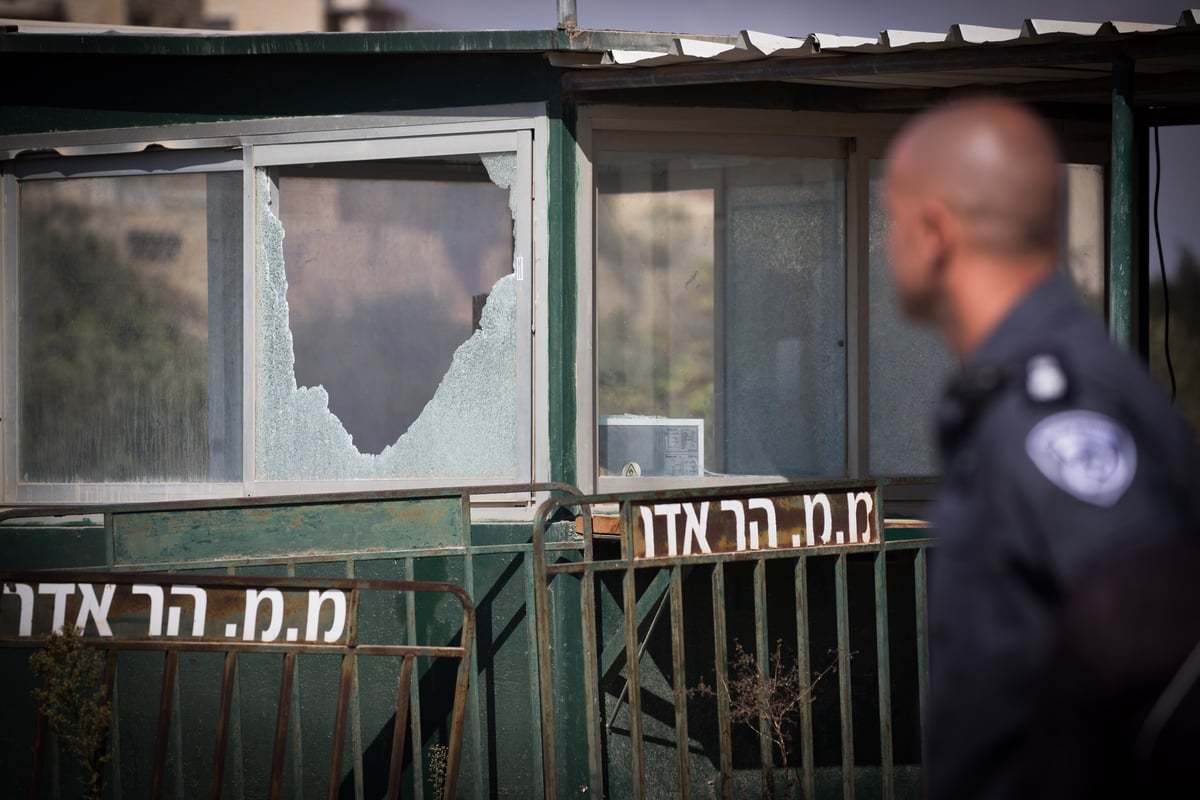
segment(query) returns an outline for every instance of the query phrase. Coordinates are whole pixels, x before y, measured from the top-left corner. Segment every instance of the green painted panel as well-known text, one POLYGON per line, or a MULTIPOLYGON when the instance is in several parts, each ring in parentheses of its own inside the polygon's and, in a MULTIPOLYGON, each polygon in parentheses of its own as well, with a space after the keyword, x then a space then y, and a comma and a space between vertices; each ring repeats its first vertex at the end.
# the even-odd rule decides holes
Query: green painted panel
POLYGON ((575 108, 554 103, 551 111, 547 175, 550 197, 546 200, 549 231, 549 259, 552 266, 549 278, 549 370, 551 479, 573 484, 577 482, 577 456, 575 444, 576 406, 575 364, 578 282, 575 248, 577 231, 575 207, 578 171, 575 155, 575 108))
POLYGON ((559 74, 539 53, 491 53, 377 54, 337 57, 321 55, 276 54, 268 56, 234 55, 220 57, 103 55, 19 53, 4 56, 10 71, 34 77, 8 90, 0 106, 0 135, 178 124, 193 122, 429 109, 549 101, 560 97, 559 74))
MULTIPOLYGON (((166 56, 291 55, 359 55, 385 53, 479 53, 565 51, 602 53, 610 49, 631 49, 667 52, 676 34, 634 31, 534 29, 530 30, 435 31, 402 31, 347 33, 272 33, 227 35, 147 34, 143 35, 11 34, 0 37, 0 52, 119 54, 166 56)), ((733 44, 737 37, 728 35, 690 34, 689 38, 733 44)))
POLYGON ((29 667, 28 661, 33 652, 33 648, 0 649, 0 681, 5 688, 2 699, 5 723, 0 726, 0 753, 3 757, 5 789, 11 797, 29 797, 30 766, 33 754, 33 726, 17 723, 34 720, 36 711, 32 691, 38 684, 29 667))
POLYGON ((462 504, 458 497, 345 504, 317 504, 265 507, 122 513, 109 515, 115 566, 167 565, 243 559, 298 558, 447 547, 462 544, 462 504))
POLYGON ((1134 120, 1134 67, 1132 61, 1119 61, 1113 65, 1111 120, 1111 151, 1109 215, 1108 321, 1112 339, 1124 348, 1130 347, 1133 337, 1133 234, 1134 206, 1137 192, 1134 175, 1136 138, 1134 120))
POLYGON ((0 528, 0 564, 7 570, 57 569, 62 568, 101 567, 106 564, 104 528, 97 526, 72 525, 64 526, 47 526, 33 525, 21 527, 6 525, 0 528))
MULTIPOLYGON (((476 651, 478 672, 473 677, 479 702, 482 753, 478 754, 486 792, 490 796, 522 797, 535 782, 534 740, 536 723, 529 700, 531 675, 528 647, 528 627, 532 622, 525 605, 525 585, 529 581, 528 560, 523 554, 503 553, 475 557, 474 570, 476 608, 476 651)), ((465 788, 471 785, 460 780, 460 787, 465 788)))

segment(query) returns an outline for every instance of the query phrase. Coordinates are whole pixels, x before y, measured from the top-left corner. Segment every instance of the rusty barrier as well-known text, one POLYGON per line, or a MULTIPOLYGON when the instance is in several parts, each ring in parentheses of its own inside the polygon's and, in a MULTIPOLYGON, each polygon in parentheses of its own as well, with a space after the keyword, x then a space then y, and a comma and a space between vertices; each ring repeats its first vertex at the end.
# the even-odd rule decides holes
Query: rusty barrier
POLYGON ((538 637, 546 642, 563 615, 550 615, 551 603, 578 592, 581 652, 538 650, 544 797, 585 793, 616 797, 692 796, 913 797, 920 796, 921 713, 927 688, 926 559, 929 542, 922 526, 885 525, 879 485, 773 484, 764 486, 551 498, 541 506, 533 526, 538 637), (541 537, 545 524, 565 511, 575 515, 583 546, 578 559, 545 550, 541 537), (583 697, 555 691, 564 670, 582 672, 583 697))
MULTIPOLYGON (((231 784, 234 795, 258 794, 246 786, 266 787, 265 795, 276 799, 285 793, 285 765, 292 767, 291 797, 312 775, 298 764, 296 715, 306 703, 298 678, 302 659, 337 658, 335 706, 324 743, 329 752, 324 795, 339 798, 347 778, 342 762, 349 739, 354 771, 362 772, 361 736, 351 726, 351 701, 363 661, 374 658, 399 666, 393 677, 395 703, 386 797, 399 798, 407 740, 411 758, 421 758, 417 736, 409 737, 409 704, 417 659, 449 659, 458 663, 451 724, 440 785, 446 798, 455 796, 470 672, 475 612, 465 590, 447 583, 390 580, 285 578, 190 574, 42 571, 0 574, 0 647, 33 650, 46 643, 45 635, 71 625, 82 632, 84 644, 106 653, 102 695, 112 705, 110 790, 114 796, 189 796, 181 751, 198 727, 213 729, 206 795, 218 799, 231 784), (275 709, 266 773, 251 777, 241 773, 256 766, 239 762, 237 771, 228 769, 231 738, 243 737, 234 699, 250 690, 240 662, 250 655, 275 654, 279 660, 275 709), (389 643, 414 629, 415 609, 422 594, 453 597, 461 607, 461 635, 456 645, 389 643), (219 654, 219 687, 211 707, 181 697, 181 660, 195 666, 195 654, 219 654), (152 752, 147 786, 121 786, 123 754, 137 757, 152 752), (362 626, 359 612, 366 603, 399 607, 395 626, 362 626), (125 710, 157 692, 158 701, 152 724, 142 724, 125 710), (162 652, 161 669, 147 670, 145 663, 123 662, 124 654, 140 651, 162 652), (136 726, 152 737, 147 747, 128 734, 136 726), (148 671, 162 675, 157 689, 145 684, 148 671), (168 764, 174 768, 176 787, 167 792, 168 764)), ((45 767, 66 759, 55 752, 45 716, 38 712, 30 763, 30 797, 40 797, 48 782, 60 793, 61 775, 45 767)), ((7 726, 21 724, 13 709, 6 713, 7 726)), ((326 693, 321 681, 314 680, 308 691, 326 693)), ((201 678, 195 674, 186 677, 194 687, 201 678)))
MULTIPOLYGON (((73 568, 61 581, 78 589, 33 590, 41 613, 53 624, 54 605, 62 591, 64 621, 77 621, 80 608, 87 604, 86 623, 108 603, 110 611, 128 600, 146 616, 134 638, 146 637, 155 614, 153 593, 132 595, 132 585, 154 583, 148 572, 172 573, 174 585, 199 587, 212 576, 299 585, 314 579, 321 587, 343 586, 341 580, 460 585, 470 599, 473 626, 464 631, 458 591, 358 592, 357 645, 350 649, 349 733, 339 797, 359 799, 387 794, 401 679, 412 681, 403 796, 428 797, 438 792, 438 767, 433 758, 448 756, 452 723, 463 718, 457 683, 463 667, 451 658, 416 655, 405 677, 403 655, 370 655, 364 645, 465 646, 470 675, 464 722, 452 741, 462 744, 456 779, 464 797, 525 793, 531 783, 541 782, 538 724, 529 698, 536 694, 536 653, 539 648, 532 614, 525 612, 534 605, 529 522, 479 523, 474 519, 476 508, 523 505, 539 500, 539 493, 579 493, 564 483, 490 485, 210 500, 28 507, 0 511, 8 570, 73 568), (104 573, 94 583, 73 569, 104 573)), ((224 620, 237 625, 237 636, 225 636, 225 627, 212 628, 212 644, 188 649, 194 600, 163 588, 160 639, 179 639, 167 760, 160 770, 164 796, 193 797, 209 794, 218 700, 224 690, 226 652, 236 656, 223 797, 268 797, 278 714, 288 712, 282 795, 325 798, 345 638, 337 642, 308 641, 308 618, 272 625, 271 585, 258 588, 259 630, 273 632, 272 642, 245 640, 246 618, 224 620), (286 650, 295 650, 292 708, 279 705, 286 650)), ((150 796, 152 750, 166 655, 137 649, 119 651, 113 752, 122 760, 110 768, 110 796, 150 796)), ((7 719, 34 716, 28 651, 0 646, 0 699, 7 719)), ((25 795, 33 731, 0 725, 0 764, 13 777, 3 794, 25 795)), ((44 741, 44 797, 72 796, 58 785, 53 737, 44 741)), ((0 625, 18 626, 20 594, 1 594, 0 625)), ((565 524, 551 530, 560 539, 545 546, 550 551, 579 551, 565 524)), ((334 601, 326 599, 319 614, 317 634, 328 632, 325 615, 334 613, 334 601)), ((56 582, 40 571, 31 586, 56 582)), ((206 604, 212 622, 217 608, 216 595, 206 604)), ((290 615, 292 594, 282 591, 290 615)))

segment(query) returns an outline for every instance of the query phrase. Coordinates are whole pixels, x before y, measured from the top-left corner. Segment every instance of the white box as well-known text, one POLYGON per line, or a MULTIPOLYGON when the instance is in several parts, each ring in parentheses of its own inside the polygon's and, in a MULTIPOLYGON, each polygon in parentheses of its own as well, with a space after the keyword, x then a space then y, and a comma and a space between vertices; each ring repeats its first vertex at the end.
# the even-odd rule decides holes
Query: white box
POLYGON ((702 476, 704 467, 704 420, 627 415, 600 416, 598 435, 598 459, 602 475, 627 476, 702 476))

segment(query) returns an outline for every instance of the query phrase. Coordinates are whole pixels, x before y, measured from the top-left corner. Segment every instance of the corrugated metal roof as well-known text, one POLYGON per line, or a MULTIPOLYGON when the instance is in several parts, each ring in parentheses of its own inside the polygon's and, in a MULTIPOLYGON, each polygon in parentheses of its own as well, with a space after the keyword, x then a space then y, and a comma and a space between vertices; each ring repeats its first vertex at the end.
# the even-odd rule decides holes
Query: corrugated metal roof
POLYGON ((643 67, 704 62, 744 61, 777 57, 797 57, 821 54, 889 52, 912 49, 932 49, 958 47, 965 44, 1016 43, 1026 44, 1052 41, 1072 37, 1104 37, 1125 36, 1178 29, 1192 29, 1200 25, 1200 9, 1184 9, 1176 25, 1122 21, 1089 22, 1057 20, 1025 19, 1019 27, 1003 28, 954 23, 946 33, 884 30, 875 38, 817 33, 798 38, 746 30, 728 43, 698 40, 682 36, 671 38, 666 49, 626 50, 607 50, 595 64, 572 64, 572 66, 613 67, 643 67))
POLYGON ((411 31, 364 33, 233 34, 222 32, 119 30, 98 26, 69 26, 0 20, 0 54, 241 56, 245 55, 415 55, 439 53, 541 53, 565 72, 561 87, 569 93, 743 83, 802 84, 875 94, 872 99, 846 92, 838 101, 851 106, 912 108, 928 101, 931 94, 965 87, 1022 85, 1021 93, 1039 101, 1108 104, 1114 63, 1134 63, 1138 106, 1161 105, 1200 109, 1200 9, 1185 9, 1174 25, 1117 21, 1094 22, 1027 19, 1009 29, 956 23, 943 33, 887 29, 872 37, 814 33, 799 38, 747 30, 737 35, 696 35, 583 29, 522 31, 411 31), (904 90, 884 98, 876 90, 904 90))
POLYGON ((743 83, 790 83, 853 90, 909 90, 891 94, 840 98, 849 106, 904 109, 922 106, 934 93, 970 87, 1019 87, 1022 94, 1037 101, 1106 105, 1110 102, 1114 64, 1131 63, 1137 78, 1137 105, 1200 108, 1200 9, 1185 9, 1175 25, 1118 21, 1093 22, 1026 19, 1017 27, 999 28, 956 23, 943 33, 887 29, 872 38, 813 33, 800 39, 747 30, 724 40, 698 42, 686 36, 668 37, 656 46, 608 50, 600 54, 549 54, 552 61, 570 70, 563 80, 564 89, 572 93, 743 83))

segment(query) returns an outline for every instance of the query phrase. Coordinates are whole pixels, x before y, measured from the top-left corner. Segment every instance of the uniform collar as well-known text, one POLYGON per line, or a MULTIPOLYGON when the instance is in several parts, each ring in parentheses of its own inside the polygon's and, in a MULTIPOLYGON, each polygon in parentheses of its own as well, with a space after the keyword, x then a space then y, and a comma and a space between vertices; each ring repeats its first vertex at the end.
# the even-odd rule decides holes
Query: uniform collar
POLYGON ((971 429, 975 421, 986 407, 1013 382, 1023 380, 1025 375, 1025 360, 1046 346, 1046 332, 1079 305, 1074 290, 1065 274, 1056 272, 1035 286, 1021 298, 975 352, 964 361, 961 372, 951 380, 938 407, 937 418, 940 447, 944 456, 954 451, 971 429))
POLYGON ((1055 326, 1056 319, 1078 306, 1078 300, 1068 277, 1062 271, 1056 271, 1025 294, 984 341, 982 345, 963 362, 964 369, 969 370, 988 365, 1000 365, 1022 360, 1045 346, 1046 330, 1055 326))

